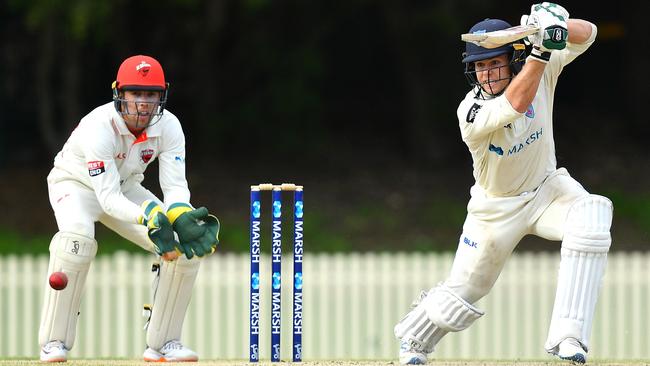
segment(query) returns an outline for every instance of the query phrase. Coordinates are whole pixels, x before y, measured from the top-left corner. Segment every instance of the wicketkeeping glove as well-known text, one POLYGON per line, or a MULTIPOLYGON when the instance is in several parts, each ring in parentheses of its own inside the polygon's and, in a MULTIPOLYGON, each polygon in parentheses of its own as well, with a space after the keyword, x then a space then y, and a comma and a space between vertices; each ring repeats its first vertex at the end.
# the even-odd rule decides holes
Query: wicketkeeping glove
POLYGON ((521 24, 537 25, 540 29, 538 33, 528 36, 528 40, 539 53, 544 52, 550 52, 554 50, 560 50, 566 48, 566 41, 568 37, 568 30, 566 22, 569 17, 569 13, 561 6, 553 3, 546 2, 532 5, 530 15, 521 16, 521 24))
POLYGON ((173 225, 174 230, 177 234, 183 251, 188 259, 192 258, 194 254, 200 257, 213 253, 219 242, 218 236, 220 228, 219 220, 213 215, 209 214, 207 208, 203 207, 195 209, 184 203, 172 204, 167 212, 173 225))
POLYGON ((162 256, 163 254, 168 252, 179 251, 180 245, 175 239, 172 225, 167 217, 163 212, 161 208, 156 202, 147 199, 141 206, 143 209, 143 214, 138 221, 143 225, 147 226, 149 239, 153 242, 156 253, 162 256))

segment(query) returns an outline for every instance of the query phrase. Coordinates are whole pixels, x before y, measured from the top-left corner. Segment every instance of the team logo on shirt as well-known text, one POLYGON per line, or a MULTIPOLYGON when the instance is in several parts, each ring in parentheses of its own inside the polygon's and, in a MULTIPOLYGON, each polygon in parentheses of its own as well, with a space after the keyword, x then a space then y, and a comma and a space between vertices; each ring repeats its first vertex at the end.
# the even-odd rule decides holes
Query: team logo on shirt
POLYGON ((473 123, 475 119, 478 112, 482 106, 476 103, 475 102, 469 110, 467 115, 466 120, 469 123, 473 123))
POLYGON ((146 150, 142 150, 140 155, 143 163, 147 164, 151 159, 153 157, 154 151, 153 149, 144 149, 146 150))
POLYGON ((535 114, 535 112, 532 104, 528 106, 526 112, 525 111, 525 116, 529 118, 534 118, 535 114))
POLYGON ((87 163, 89 174, 92 177, 99 175, 105 172, 105 168, 104 163, 103 161, 90 161, 87 163))

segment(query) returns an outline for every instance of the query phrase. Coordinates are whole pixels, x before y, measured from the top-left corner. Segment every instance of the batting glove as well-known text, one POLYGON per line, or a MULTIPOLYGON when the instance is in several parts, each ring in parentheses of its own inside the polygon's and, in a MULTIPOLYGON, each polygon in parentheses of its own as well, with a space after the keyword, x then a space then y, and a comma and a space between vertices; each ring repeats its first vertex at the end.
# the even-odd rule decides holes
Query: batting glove
POLYGON ((568 34, 566 21, 568 20, 569 14, 561 5, 545 2, 544 3, 532 5, 530 15, 523 15, 521 18, 521 25, 534 25, 540 28, 538 33, 528 36, 527 40, 540 51, 537 53, 547 52, 564 49, 566 45, 568 34))

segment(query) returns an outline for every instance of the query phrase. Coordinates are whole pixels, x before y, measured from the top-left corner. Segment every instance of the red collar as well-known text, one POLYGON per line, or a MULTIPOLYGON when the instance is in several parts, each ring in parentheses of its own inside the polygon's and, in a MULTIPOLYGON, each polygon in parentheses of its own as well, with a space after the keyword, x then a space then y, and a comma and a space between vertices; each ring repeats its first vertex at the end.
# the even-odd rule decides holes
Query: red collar
POLYGON ((147 136, 146 130, 144 130, 137 136, 136 140, 133 143, 133 145, 146 141, 147 141, 148 137, 147 136))

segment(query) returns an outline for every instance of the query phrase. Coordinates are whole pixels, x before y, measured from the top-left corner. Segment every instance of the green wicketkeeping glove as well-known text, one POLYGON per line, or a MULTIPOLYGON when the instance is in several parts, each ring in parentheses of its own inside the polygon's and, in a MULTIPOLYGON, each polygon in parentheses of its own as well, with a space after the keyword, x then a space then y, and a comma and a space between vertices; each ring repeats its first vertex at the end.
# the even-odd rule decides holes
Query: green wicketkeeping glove
POLYGON ((213 215, 209 214, 207 208, 192 209, 189 205, 180 203, 178 204, 172 204, 167 212, 174 230, 178 235, 181 248, 189 260, 194 254, 200 257, 213 253, 219 243, 218 236, 220 228, 219 220, 213 215))
POLYGON ((162 256, 164 253, 176 251, 180 251, 181 247, 174 237, 174 231, 171 223, 158 204, 150 200, 146 200, 142 205, 144 213, 138 220, 140 223, 147 226, 149 239, 153 242, 156 253, 162 256))

